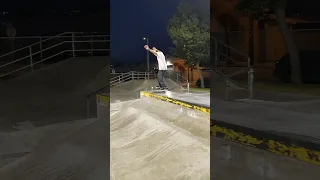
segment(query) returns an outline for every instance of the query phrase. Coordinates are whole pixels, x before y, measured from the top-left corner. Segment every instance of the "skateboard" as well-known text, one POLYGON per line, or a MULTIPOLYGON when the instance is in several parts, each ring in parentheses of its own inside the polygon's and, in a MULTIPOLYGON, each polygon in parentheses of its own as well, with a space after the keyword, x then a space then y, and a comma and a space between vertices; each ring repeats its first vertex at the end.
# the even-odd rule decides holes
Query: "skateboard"
POLYGON ((168 90, 153 90, 153 93, 164 93, 168 90))
POLYGON ((169 90, 167 89, 163 89, 163 90, 158 87, 154 87, 156 88, 153 90, 153 92, 158 93, 164 93, 169 90))

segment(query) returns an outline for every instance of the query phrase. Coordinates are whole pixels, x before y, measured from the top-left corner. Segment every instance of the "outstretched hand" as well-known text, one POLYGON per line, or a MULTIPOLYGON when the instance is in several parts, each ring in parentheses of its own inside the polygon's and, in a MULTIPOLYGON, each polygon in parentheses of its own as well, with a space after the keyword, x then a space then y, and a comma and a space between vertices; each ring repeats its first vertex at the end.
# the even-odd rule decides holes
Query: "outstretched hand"
POLYGON ((147 50, 151 50, 150 49, 148 45, 146 45, 143 47, 147 50))

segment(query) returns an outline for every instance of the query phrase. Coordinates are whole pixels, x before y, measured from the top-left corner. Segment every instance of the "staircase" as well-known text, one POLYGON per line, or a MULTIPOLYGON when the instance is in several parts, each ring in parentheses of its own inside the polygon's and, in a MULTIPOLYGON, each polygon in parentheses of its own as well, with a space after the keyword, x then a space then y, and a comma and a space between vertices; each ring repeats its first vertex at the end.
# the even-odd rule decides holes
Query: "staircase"
POLYGON ((89 33, 77 32, 64 32, 64 33, 51 37, 45 38, 38 42, 18 49, 6 54, 0 55, 0 79, 8 79, 15 78, 40 69, 47 66, 70 58, 86 56, 108 56, 110 49, 110 36, 106 34, 89 33))
MULTIPOLYGON (((211 76, 212 83, 211 88, 214 90, 211 92, 217 93, 218 97, 223 95, 225 100, 236 99, 232 95, 233 92, 237 91, 247 92, 241 98, 253 99, 253 69, 250 63, 250 57, 236 49, 220 41, 214 37, 211 37, 211 43, 213 45, 211 49, 212 59, 211 61, 213 65, 211 76)), ((238 92, 234 94, 239 94, 238 92)))

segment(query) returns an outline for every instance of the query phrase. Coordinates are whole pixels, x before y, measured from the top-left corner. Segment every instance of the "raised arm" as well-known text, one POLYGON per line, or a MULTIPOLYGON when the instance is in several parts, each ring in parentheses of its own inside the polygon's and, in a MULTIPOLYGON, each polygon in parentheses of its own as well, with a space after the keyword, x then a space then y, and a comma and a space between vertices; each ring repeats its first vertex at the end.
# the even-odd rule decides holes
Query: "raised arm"
POLYGON ((150 49, 148 45, 145 45, 144 48, 148 51, 149 51, 156 56, 158 56, 157 52, 154 50, 150 49))

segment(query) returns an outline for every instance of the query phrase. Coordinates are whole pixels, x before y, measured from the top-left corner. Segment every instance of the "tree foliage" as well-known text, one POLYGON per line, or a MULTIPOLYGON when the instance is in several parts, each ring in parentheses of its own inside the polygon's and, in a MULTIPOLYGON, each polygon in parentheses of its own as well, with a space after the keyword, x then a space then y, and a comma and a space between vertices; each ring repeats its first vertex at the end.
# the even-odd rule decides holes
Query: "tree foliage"
POLYGON ((171 50, 172 55, 181 58, 185 60, 185 63, 190 65, 195 64, 208 64, 210 57, 210 20, 209 11, 207 16, 199 12, 186 2, 182 1, 173 17, 169 21, 167 29, 169 35, 172 41, 174 46, 171 50))

